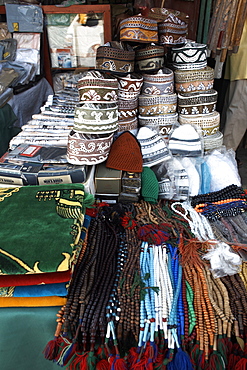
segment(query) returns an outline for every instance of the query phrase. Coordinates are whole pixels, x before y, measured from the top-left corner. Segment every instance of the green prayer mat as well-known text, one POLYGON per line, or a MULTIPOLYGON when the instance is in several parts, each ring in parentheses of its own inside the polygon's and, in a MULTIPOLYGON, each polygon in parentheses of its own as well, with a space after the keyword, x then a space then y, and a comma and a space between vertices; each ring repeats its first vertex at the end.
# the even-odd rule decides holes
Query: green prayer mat
POLYGON ((51 361, 46 360, 42 352, 48 342, 53 338, 56 327, 56 315, 60 308, 61 307, 46 307, 38 308, 0 308, 0 325, 1 329, 0 342, 0 366, 1 370, 12 370, 16 369, 21 370, 59 370, 59 366, 51 361))
POLYGON ((47 272, 65 271, 69 269, 77 256, 81 245, 81 241, 80 237, 84 218, 85 208, 93 204, 93 195, 88 194, 84 194, 84 188, 82 184, 58 184, 60 185, 28 186, 18 188, 0 189, 0 222, 1 226, 0 233, 0 273, 10 275, 19 274, 31 274, 47 272))

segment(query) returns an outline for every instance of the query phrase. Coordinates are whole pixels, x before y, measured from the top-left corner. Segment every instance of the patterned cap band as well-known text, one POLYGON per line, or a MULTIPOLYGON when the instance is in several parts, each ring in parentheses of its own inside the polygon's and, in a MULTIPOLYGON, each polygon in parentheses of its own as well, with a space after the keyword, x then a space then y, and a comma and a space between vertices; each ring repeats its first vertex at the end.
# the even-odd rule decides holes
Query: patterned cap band
POLYGON ((211 90, 201 92, 179 93, 178 96, 178 113, 183 114, 207 114, 212 112, 216 110, 216 106, 218 94, 216 90, 213 89, 211 90))
POLYGON ((164 45, 170 46, 175 45, 175 46, 184 44, 186 41, 186 37, 188 30, 188 24, 182 21, 177 17, 173 14, 170 14, 167 19, 158 25, 159 43, 159 44, 164 45))
POLYGON ((162 8, 150 8, 147 14, 147 16, 148 18, 157 20, 160 24, 160 22, 164 22, 167 20, 173 19, 172 17, 179 19, 173 21, 179 23, 184 24, 188 24, 189 20, 189 15, 186 14, 178 10, 176 10, 164 8, 160 7, 162 8))
POLYGON ((168 114, 153 116, 147 116, 139 115, 138 118, 140 126, 159 127, 157 126, 168 124, 174 124, 178 122, 178 113, 171 113, 173 114, 168 114))
POLYGON ((140 127, 141 126, 148 127, 156 131, 166 140, 168 140, 169 135, 174 124, 178 123, 178 113, 174 113, 172 114, 168 114, 156 116, 143 116, 139 115, 138 118, 140 127))
POLYGON ((135 53, 133 50, 124 50, 119 48, 115 48, 110 46, 101 46, 97 48, 96 57, 96 69, 103 71, 110 71, 117 74, 125 74, 130 73, 134 71, 134 67, 135 53))
POLYGON ((113 140, 113 134, 106 136, 102 136, 99 138, 92 135, 89 137, 75 131, 71 131, 71 132, 68 138, 67 157, 68 162, 72 164, 79 165, 91 165, 98 164, 105 161, 107 159, 113 140))
POLYGON ((135 118, 132 118, 122 121, 119 122, 118 131, 118 133, 126 131, 131 131, 132 133, 137 132, 138 125, 138 121, 136 116, 135 118))
POLYGON ((138 16, 133 16, 125 19, 120 22, 120 41, 132 41, 142 43, 158 43, 158 28, 157 21, 155 20, 143 17, 144 16, 136 15, 138 16))
POLYGON ((105 78, 100 72, 96 71, 88 71, 88 73, 79 80, 77 85, 80 97, 80 101, 87 101, 101 103, 117 102, 117 97, 118 83, 116 78, 108 78, 110 77, 105 78))
POLYGON ((168 68, 164 67, 164 68, 159 70, 156 74, 143 74, 143 81, 142 93, 145 94, 159 95, 166 94, 170 94, 174 93, 174 75, 173 71, 168 68))
POLYGON ((207 66, 207 45, 203 44, 199 44, 194 42, 187 42, 185 45, 179 48, 173 47, 172 50, 172 63, 174 68, 177 69, 186 70, 190 70, 201 69, 207 66))
POLYGON ((128 100, 119 99, 118 102, 118 110, 119 120, 124 121, 132 118, 132 119, 137 116, 138 108, 138 98, 134 99, 128 100))
POLYGON ((192 124, 200 127, 202 131, 202 134, 205 138, 205 136, 212 135, 218 132, 220 124, 220 113, 216 111, 212 113, 207 114, 203 114, 189 115, 179 114, 179 120, 180 124, 192 124))
POLYGON ((96 106, 96 104, 91 103, 91 105, 85 103, 84 105, 75 108, 74 123, 74 130, 78 132, 94 134, 115 132, 118 128, 118 105, 114 103, 110 103, 107 107, 106 104, 102 104, 102 106, 96 106))
POLYGON ((213 88, 214 84, 214 79, 210 80, 201 80, 189 82, 181 83, 175 83, 175 90, 177 93, 182 92, 186 92, 205 91, 210 90, 213 88))
POLYGON ((134 73, 126 76, 118 76, 118 97, 124 99, 124 96, 126 96, 126 94, 130 93, 132 99, 132 97, 137 98, 141 91, 141 90, 143 83, 143 78, 141 74, 134 73))
POLYGON ((201 81, 209 81, 214 79, 214 69, 208 66, 198 70, 184 70, 178 69, 174 70, 174 75, 175 83, 180 84, 178 83, 183 83, 201 81))
POLYGON ((216 132, 216 133, 212 135, 204 136, 204 141, 203 139, 204 145, 204 151, 206 151, 220 148, 223 144, 223 134, 219 131, 216 132))
POLYGON ((177 108, 177 94, 157 95, 145 95, 143 94, 139 96, 139 113, 142 115, 161 115, 169 113, 175 113, 177 108))
POLYGON ((145 72, 158 70, 164 66, 164 57, 165 53, 164 48, 163 46, 154 45, 150 45, 145 48, 137 50, 136 51, 135 58, 136 56, 135 62, 135 66, 136 70, 142 71, 145 72))

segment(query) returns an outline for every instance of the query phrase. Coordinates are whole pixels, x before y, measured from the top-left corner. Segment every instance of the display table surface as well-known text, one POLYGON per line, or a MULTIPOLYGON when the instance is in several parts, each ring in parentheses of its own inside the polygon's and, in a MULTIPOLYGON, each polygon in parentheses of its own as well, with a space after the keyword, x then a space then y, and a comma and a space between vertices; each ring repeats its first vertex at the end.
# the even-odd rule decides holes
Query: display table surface
POLYGON ((60 368, 57 364, 45 359, 42 352, 48 342, 53 338, 56 325, 56 314, 61 307, 51 307, 33 308, 23 307, 21 308, 0 308, 0 325, 1 329, 0 342, 0 356, 1 370, 11 370, 15 369, 22 370, 29 370, 33 369, 38 370, 57 370, 60 368))

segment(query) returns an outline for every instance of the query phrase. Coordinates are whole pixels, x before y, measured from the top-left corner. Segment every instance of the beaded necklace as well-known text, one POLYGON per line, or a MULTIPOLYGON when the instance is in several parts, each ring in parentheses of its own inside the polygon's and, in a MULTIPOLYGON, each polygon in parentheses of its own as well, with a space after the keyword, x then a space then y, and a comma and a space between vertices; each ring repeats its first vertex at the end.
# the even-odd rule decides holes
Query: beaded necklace
POLYGON ((177 254, 177 248, 170 245, 172 244, 167 243, 168 248, 170 253, 167 255, 171 257, 168 260, 168 268, 171 280, 173 283, 174 296, 173 297, 171 309, 169 314, 168 323, 168 329, 170 329, 174 338, 177 348, 180 347, 178 335, 178 316, 183 323, 183 311, 178 312, 178 303, 179 297, 181 290, 182 272, 182 268, 179 262, 177 254))

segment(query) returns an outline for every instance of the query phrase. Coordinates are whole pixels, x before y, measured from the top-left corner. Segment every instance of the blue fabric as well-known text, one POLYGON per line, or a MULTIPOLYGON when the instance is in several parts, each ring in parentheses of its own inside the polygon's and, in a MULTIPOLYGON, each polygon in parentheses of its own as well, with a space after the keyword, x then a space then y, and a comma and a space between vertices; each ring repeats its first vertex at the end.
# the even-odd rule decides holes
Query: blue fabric
POLYGON ((210 189, 211 187, 211 174, 208 166, 206 162, 203 162, 201 166, 201 187, 200 194, 205 194, 211 191, 210 189))
POLYGON ((67 292, 66 285, 69 283, 56 283, 52 284, 35 285, 25 286, 17 286, 15 287, 13 297, 34 297, 55 296, 67 296, 67 292))

